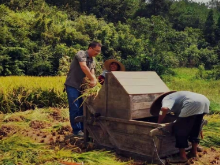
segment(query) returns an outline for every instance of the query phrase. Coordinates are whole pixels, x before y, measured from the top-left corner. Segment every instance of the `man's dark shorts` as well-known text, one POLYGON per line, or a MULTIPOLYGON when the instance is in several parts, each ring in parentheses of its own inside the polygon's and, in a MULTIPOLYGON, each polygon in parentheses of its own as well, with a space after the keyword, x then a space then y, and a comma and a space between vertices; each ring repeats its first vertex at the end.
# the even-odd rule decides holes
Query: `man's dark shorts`
POLYGON ((200 143, 199 136, 201 130, 201 126, 204 114, 199 114, 201 115, 195 115, 187 117, 178 117, 175 123, 174 124, 173 130, 176 138, 176 148, 188 148, 188 140, 193 143, 200 143))

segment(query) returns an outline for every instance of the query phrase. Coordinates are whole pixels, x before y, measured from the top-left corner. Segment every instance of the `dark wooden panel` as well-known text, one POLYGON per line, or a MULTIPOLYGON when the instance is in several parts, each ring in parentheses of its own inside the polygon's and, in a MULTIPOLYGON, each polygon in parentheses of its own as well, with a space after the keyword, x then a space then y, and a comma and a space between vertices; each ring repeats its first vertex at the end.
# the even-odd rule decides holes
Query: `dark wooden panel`
POLYGON ((132 110, 131 113, 131 118, 134 119, 139 119, 152 116, 150 112, 150 109, 148 108, 144 109, 132 110))
POLYGON ((131 112, 131 119, 138 119, 153 116, 150 113, 150 107, 153 102, 161 93, 155 93, 157 94, 153 94, 137 95, 130 95, 130 100, 131 104, 130 102, 131 112))
POLYGON ((128 95, 120 84, 117 80, 112 74, 113 73, 107 73, 107 77, 106 75, 107 81, 107 86, 108 90, 106 100, 107 98, 107 107, 106 105, 107 113, 107 117, 112 117, 124 119, 130 119, 130 102, 129 97, 128 95))
POLYGON ((96 98, 95 96, 95 99, 92 97, 86 100, 88 101, 86 101, 87 105, 88 105, 92 108, 94 112, 92 113, 101 113, 102 116, 106 116, 106 87, 104 83, 98 94, 96 98))

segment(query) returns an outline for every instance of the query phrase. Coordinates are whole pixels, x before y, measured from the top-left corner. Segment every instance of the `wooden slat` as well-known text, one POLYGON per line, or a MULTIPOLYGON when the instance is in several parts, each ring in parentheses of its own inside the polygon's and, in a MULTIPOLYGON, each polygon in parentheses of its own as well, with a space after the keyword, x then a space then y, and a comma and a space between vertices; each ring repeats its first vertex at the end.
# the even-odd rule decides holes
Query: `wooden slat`
POLYGON ((124 88, 127 92, 127 93, 132 94, 144 94, 149 93, 147 94, 158 93, 164 93, 170 91, 167 87, 161 86, 123 86, 124 88))
POLYGON ((150 71, 140 72, 120 72, 116 71, 118 72, 112 72, 108 74, 113 74, 114 76, 120 84, 125 90, 128 94, 145 94, 158 93, 162 93, 170 91, 168 87, 166 85, 155 72, 150 71))
POLYGON ((140 119, 145 117, 149 117, 152 116, 150 112, 150 109, 139 109, 137 110, 133 110, 131 114, 133 120, 134 119, 140 119))
POLYGON ((129 104, 130 99, 129 96, 124 89, 115 78, 112 74, 109 74, 107 77, 108 81, 106 85, 107 85, 108 89, 107 95, 106 97, 107 101, 106 105, 107 109, 107 117, 113 117, 117 118, 130 119, 130 112, 129 114, 130 106, 130 102, 129 104))
POLYGON ((133 110, 145 109, 149 109, 152 103, 153 102, 140 102, 138 103, 133 103, 133 106, 130 108, 133 110))

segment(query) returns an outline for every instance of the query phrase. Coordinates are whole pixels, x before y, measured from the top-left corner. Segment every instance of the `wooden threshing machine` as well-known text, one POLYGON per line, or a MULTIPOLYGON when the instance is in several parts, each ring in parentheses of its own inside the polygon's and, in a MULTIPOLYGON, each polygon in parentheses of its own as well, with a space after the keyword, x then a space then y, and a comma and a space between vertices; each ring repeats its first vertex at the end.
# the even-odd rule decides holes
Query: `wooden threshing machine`
POLYGON ((94 142, 100 146, 114 149, 118 152, 133 157, 138 156, 150 161, 179 152, 175 147, 175 138, 170 132, 172 123, 176 118, 171 115, 167 115, 163 124, 157 124, 157 116, 152 116, 150 113, 150 107, 153 101, 162 93, 170 91, 169 89, 156 73, 152 71, 138 72, 124 72, 118 71, 105 74, 107 75, 104 83, 96 98, 94 99, 87 100, 84 106, 84 132, 85 136, 84 138, 86 142, 88 141, 90 136, 94 141, 94 142), (156 153, 155 147, 158 149, 156 153))

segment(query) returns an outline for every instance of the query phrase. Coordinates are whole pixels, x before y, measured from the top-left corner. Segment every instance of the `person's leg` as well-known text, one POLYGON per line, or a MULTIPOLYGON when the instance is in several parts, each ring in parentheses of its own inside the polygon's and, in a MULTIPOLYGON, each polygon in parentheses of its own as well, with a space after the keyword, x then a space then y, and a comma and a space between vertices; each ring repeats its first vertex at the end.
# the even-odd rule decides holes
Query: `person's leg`
POLYGON ((174 122, 174 127, 173 127, 176 140, 176 148, 179 148, 180 153, 180 157, 183 159, 187 159, 186 155, 185 148, 188 148, 188 137, 191 130, 193 126, 194 120, 195 117, 191 116, 189 117, 178 117, 175 123, 174 122))
MULTIPOLYGON (((79 105, 80 105, 79 109, 78 116, 83 116, 83 104, 82 106, 83 102, 83 98, 79 98, 79 105)), ((80 127, 80 130, 84 131, 83 130, 84 126, 83 128, 83 122, 81 122, 79 123, 80 127)))
POLYGON ((69 109, 70 123, 73 130, 73 133, 76 134, 82 129, 81 124, 82 123, 75 123, 74 121, 75 117, 79 115, 81 113, 80 111, 80 107, 81 103, 79 99, 76 99, 80 96, 80 92, 75 88, 68 86, 66 86, 67 98, 68 96, 69 109))
POLYGON ((189 140, 192 144, 191 156, 194 157, 198 156, 197 155, 197 148, 200 141, 199 137, 201 129, 201 126, 203 118, 204 115, 202 114, 200 115, 195 115, 195 118, 192 129, 189 135, 189 140))

